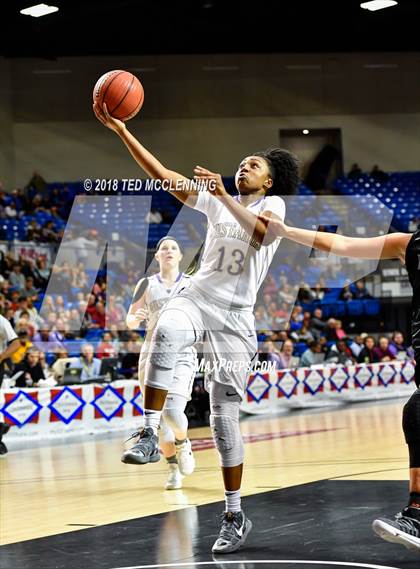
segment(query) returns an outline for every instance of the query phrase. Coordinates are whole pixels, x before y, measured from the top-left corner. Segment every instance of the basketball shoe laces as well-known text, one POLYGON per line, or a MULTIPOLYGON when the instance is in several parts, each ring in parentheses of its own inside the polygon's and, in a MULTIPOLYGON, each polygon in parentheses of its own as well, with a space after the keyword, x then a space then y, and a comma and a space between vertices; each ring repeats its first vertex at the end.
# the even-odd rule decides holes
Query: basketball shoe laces
POLYGON ((231 513, 233 512, 224 512, 220 517, 222 522, 222 526, 220 531, 219 538, 225 540, 229 542, 233 538, 237 538, 238 534, 237 530, 241 527, 242 523, 242 517, 241 512, 231 513))
POLYGON ((415 537, 420 537, 420 521, 412 517, 406 515, 407 511, 403 509, 403 512, 401 512, 395 516, 396 522, 401 529, 404 532, 415 537))
MULTIPOLYGON (((147 438, 151 434, 149 432, 145 432, 146 428, 142 427, 144 428, 140 428, 133 433, 132 433, 130 437, 123 442, 126 443, 136 438, 138 438, 137 443, 143 438, 147 438)), ((159 431, 160 429, 160 425, 158 429, 159 431)))

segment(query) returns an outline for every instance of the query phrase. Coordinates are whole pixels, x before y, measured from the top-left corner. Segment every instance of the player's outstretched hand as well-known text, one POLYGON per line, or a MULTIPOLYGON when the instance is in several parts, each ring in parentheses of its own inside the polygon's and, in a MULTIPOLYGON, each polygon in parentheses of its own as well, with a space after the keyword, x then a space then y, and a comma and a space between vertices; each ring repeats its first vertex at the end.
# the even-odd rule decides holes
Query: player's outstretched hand
POLYGON ((228 195, 223 183, 221 175, 217 173, 212 172, 200 166, 196 166, 194 169, 195 174, 194 179, 197 180, 206 181, 208 184, 208 190, 216 197, 220 199, 228 195))
POLYGON ((272 218, 265 216, 259 216, 260 218, 268 223, 268 232, 277 237, 283 237, 287 236, 287 227, 285 223, 281 220, 276 218, 272 218))
POLYGON ((93 106, 94 112, 98 120, 105 126, 118 133, 119 133, 125 129, 125 123, 122 121, 114 118, 109 114, 105 102, 102 109, 96 102, 93 106))

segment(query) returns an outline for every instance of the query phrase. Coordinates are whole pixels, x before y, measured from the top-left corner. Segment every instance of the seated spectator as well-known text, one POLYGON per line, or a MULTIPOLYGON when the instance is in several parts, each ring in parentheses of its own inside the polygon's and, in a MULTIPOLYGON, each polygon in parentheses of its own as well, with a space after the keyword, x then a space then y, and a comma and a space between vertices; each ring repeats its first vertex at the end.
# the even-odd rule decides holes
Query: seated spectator
MULTIPOLYGON (((42 369, 44 376, 45 380, 51 376, 51 371, 50 373, 49 367, 46 360, 46 354, 42 351, 38 351, 39 357, 39 363, 42 369)), ((38 385, 41 386, 42 384, 42 377, 41 380, 37 380, 39 381, 38 385)))
POLYGON ((39 351, 34 348, 30 348, 25 359, 15 369, 15 373, 22 371, 23 373, 16 381, 16 387, 37 387, 40 379, 45 379, 43 368, 39 360, 39 351))
POLYGON ((310 331, 315 338, 319 338, 322 334, 325 328, 326 324, 322 319, 323 314, 321 308, 316 308, 313 312, 312 320, 311 318, 310 323, 310 331))
POLYGON ((86 343, 81 346, 81 354, 79 358, 72 362, 70 367, 82 369, 81 378, 82 382, 96 378, 100 376, 101 363, 100 359, 94 357, 94 348, 92 344, 86 343))
POLYGON ((395 331, 392 335, 391 341, 389 347, 395 358, 399 360, 408 360, 414 358, 414 349, 405 342, 403 334, 399 331, 395 331))
POLYGON ((40 351, 40 352, 55 353, 63 349, 63 344, 57 338, 57 334, 51 332, 48 326, 44 322, 40 328, 38 332, 34 335, 33 340, 34 347, 40 351))
POLYGON ((34 301, 36 301, 38 297, 38 292, 36 288, 34 286, 34 281, 32 277, 28 277, 25 281, 25 286, 23 290, 21 292, 21 296, 23 296, 27 298, 31 298, 34 301))
POLYGON ((255 307, 255 327, 257 331, 271 331, 271 324, 267 314, 263 305, 261 303, 255 307))
POLYGON ((354 163, 351 168, 347 175, 348 178, 351 179, 355 179, 359 178, 362 173, 362 171, 357 163, 354 163))
POLYGON ((16 208, 16 204, 13 202, 9 203, 4 209, 4 214, 10 219, 17 218, 18 216, 18 212, 16 208))
POLYGON ((357 363, 374 363, 379 361, 377 354, 374 350, 376 345, 375 340, 372 336, 366 336, 364 340, 364 346, 357 357, 357 363))
POLYGON ((302 307, 300 306, 295 306, 292 311, 290 319, 290 331, 292 332, 301 330, 303 317, 302 311, 302 307))
POLYGON ((54 379, 59 383, 61 383, 65 372, 65 369, 70 366, 73 361, 77 361, 77 358, 69 358, 67 350, 64 347, 57 352, 57 358, 51 366, 51 370, 53 374, 54 379))
POLYGON ((19 264, 15 264, 12 271, 9 276, 9 282, 12 288, 14 288, 20 292, 21 291, 25 288, 25 277, 22 273, 21 267, 19 264))
POLYGON ((80 289, 87 289, 88 283, 88 278, 82 263, 78 263, 80 264, 72 271, 72 287, 80 289))
POLYGON ((412 233, 413 233, 419 229, 420 225, 420 218, 416 216, 417 217, 415 217, 409 221, 408 227, 408 231, 412 233))
POLYGON ((299 367, 300 358, 293 355, 294 345, 291 340, 286 340, 283 344, 282 350, 280 351, 279 358, 279 362, 276 369, 293 369, 299 367))
POLYGON ((309 343, 308 348, 302 355, 300 361, 300 367, 309 367, 313 365, 317 365, 322 363, 325 359, 325 355, 322 351, 321 343, 314 341, 309 343))
POLYGON ((111 294, 107 300, 107 308, 108 324, 123 324, 125 321, 125 315, 126 311, 125 311, 124 307, 114 294, 111 294))
POLYGON ((49 220, 42 226, 41 233, 41 241, 48 243, 57 243, 58 241, 58 235, 55 229, 54 221, 50 220, 49 220))
POLYGON ((294 330, 290 332, 290 337, 296 342, 303 342, 308 343, 314 341, 315 338, 307 326, 302 324, 302 326, 298 329, 294 330))
POLYGON ((262 356, 260 359, 265 361, 274 363, 277 370, 279 367, 280 361, 280 357, 279 350, 276 346, 273 341, 266 341, 263 345, 262 356))
POLYGON ((354 363, 355 359, 345 340, 340 338, 330 349, 325 359, 326 363, 335 363, 341 365, 350 365, 354 363))
POLYGON ((339 299, 346 301, 352 300, 353 298, 353 294, 350 289, 350 285, 346 285, 342 290, 340 294, 339 299))
POLYGON ((306 282, 302 281, 299 285, 298 297, 297 297, 299 301, 303 303, 308 304, 315 300, 315 296, 310 287, 306 282))
POLYGON ((311 289, 312 295, 312 300, 322 300, 325 294, 325 292, 320 282, 319 282, 311 289))
POLYGON ((267 294, 274 295, 277 293, 279 287, 278 286, 273 276, 269 274, 268 274, 265 280, 263 287, 263 294, 267 294))
POLYGON ((276 302, 271 302, 268 306, 267 312, 270 324, 269 330, 277 330, 282 328, 285 322, 285 319, 279 316, 279 311, 276 302))
POLYGON ((380 169, 378 165, 374 165, 370 173, 370 176, 375 180, 381 183, 384 183, 388 181, 389 177, 389 175, 380 169))
POLYGON ((92 328, 100 328, 102 329, 106 327, 106 319, 105 306, 103 302, 98 301, 95 306, 95 310, 92 314, 91 316, 92 318, 92 322, 90 326, 92 328))
POLYGON ((329 318, 327 322, 323 331, 323 334, 326 338, 327 342, 331 342, 332 341, 336 342, 339 338, 338 339, 337 328, 337 323, 336 319, 332 318, 329 318))
POLYGON ((122 359, 121 366, 125 370, 123 373, 124 377, 129 378, 133 377, 133 375, 137 373, 138 360, 142 342, 138 333, 136 332, 129 332, 129 339, 122 350, 124 354, 122 359))
POLYGON ((34 285, 38 288, 46 288, 48 282, 50 271, 47 267, 46 259, 41 257, 37 259, 36 264, 33 271, 35 280, 34 285))
POLYGON ((50 335, 52 340, 57 346, 64 347, 64 343, 66 338, 67 327, 63 319, 57 319, 53 328, 50 335))
POLYGON ((285 302, 288 304, 293 304, 295 301, 297 295, 295 293, 293 289, 290 284, 285 284, 278 292, 278 298, 279 302, 285 302))
POLYGON ((368 335, 365 333, 361 334, 356 335, 354 339, 349 343, 349 347, 351 350, 353 355, 357 358, 364 347, 364 338, 368 335))
POLYGON ((32 346, 32 342, 29 340, 29 336, 27 331, 22 330, 17 332, 18 337, 20 345, 18 349, 12 354, 10 358, 13 364, 17 365, 21 363, 25 358, 27 353, 32 346))
POLYGON ((27 231, 26 240, 32 242, 38 243, 41 239, 41 230, 39 224, 35 221, 37 220, 34 220, 30 221, 27 227, 27 231))
POLYGON ((353 296, 354 299, 364 299, 371 298, 371 296, 367 289, 363 280, 359 280, 353 285, 351 285, 351 289, 353 296))
POLYGON ((374 353, 378 359, 376 360, 380 362, 384 362, 391 361, 395 359, 394 355, 390 348, 389 344, 389 340, 386 336, 379 337, 378 345, 373 349, 374 353))
POLYGON ((102 339, 100 343, 97 348, 97 357, 101 359, 104 358, 112 358, 117 357, 117 354, 112 343, 112 336, 110 332, 104 332, 102 339))
POLYGON ((338 339, 341 340, 347 337, 347 335, 345 331, 342 326, 342 321, 338 320, 335 320, 335 324, 336 334, 338 339))
POLYGON ((23 313, 28 313, 31 322, 35 325, 38 319, 38 310, 34 307, 30 298, 23 295, 19 297, 18 305, 16 309, 15 316, 15 321, 19 321, 23 313))

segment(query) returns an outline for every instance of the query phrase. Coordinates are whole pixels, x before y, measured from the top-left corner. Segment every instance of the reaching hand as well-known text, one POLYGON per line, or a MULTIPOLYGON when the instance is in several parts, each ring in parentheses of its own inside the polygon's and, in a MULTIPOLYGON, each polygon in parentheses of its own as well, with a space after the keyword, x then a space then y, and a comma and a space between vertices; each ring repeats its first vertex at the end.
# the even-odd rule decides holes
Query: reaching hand
POLYGON ((259 217, 268 223, 268 232, 277 237, 282 237, 286 236, 287 232, 287 228, 286 224, 282 220, 265 216, 261 216, 259 217))
POLYGON ((96 102, 93 106, 94 112, 99 121, 105 126, 109 128, 117 133, 119 133, 125 129, 125 124, 123 121, 114 118, 109 114, 105 102, 102 108, 96 102))
POLYGON ((208 189, 213 195, 219 199, 227 195, 228 195, 223 183, 222 178, 220 174, 214 173, 200 166, 196 166, 194 170, 195 175, 194 178, 196 180, 203 180, 207 181, 208 185, 208 189))

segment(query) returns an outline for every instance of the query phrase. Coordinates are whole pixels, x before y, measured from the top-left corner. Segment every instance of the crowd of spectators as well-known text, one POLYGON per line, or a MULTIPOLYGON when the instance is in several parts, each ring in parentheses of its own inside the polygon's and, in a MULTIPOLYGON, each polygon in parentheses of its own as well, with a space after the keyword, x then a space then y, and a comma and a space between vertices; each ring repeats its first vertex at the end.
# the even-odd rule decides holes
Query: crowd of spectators
MULTIPOLYGON (((144 334, 134 331, 127 331, 124 324, 126 311, 139 275, 131 263, 118 273, 110 293, 105 269, 101 271, 92 286, 83 261, 83 254, 87 244, 94 242, 95 236, 93 231, 76 236, 80 255, 75 263, 64 262, 50 266, 48 256, 38 256, 35 260, 0 251, 0 313, 8 319, 18 335, 20 346, 10 362, 10 372, 20 373, 16 385, 42 385, 50 380, 55 382, 63 380, 65 364, 82 367, 85 378, 99 373, 101 358, 119 358, 120 373, 127 378, 136 376, 137 362, 144 334), (66 294, 44 296, 52 270, 55 281, 66 294)), ((350 335, 341 321, 334 317, 324 318, 322 308, 313 303, 321 302, 328 291, 325 279, 334 277, 334 267, 327 264, 315 287, 305 282, 303 269, 294 265, 295 281, 290 283, 287 274, 281 273, 277 280, 271 273, 263 284, 255 310, 256 327, 260 342, 260 358, 275 362, 278 369, 324 363, 371 363, 412 357, 411 347, 407 346, 401 332, 396 332, 390 337, 375 338, 366 334, 350 335)), ((65 222, 71 209, 71 199, 67 188, 50 190, 40 175, 35 173, 27 188, 6 193, 0 185, 0 219, 19 219, 23 216, 34 216, 28 223, 26 240, 52 244, 60 242, 63 232, 58 221, 65 222), (45 223, 40 224, 35 216, 39 213, 48 214, 45 223)), ((363 300, 371 297, 364 280, 343 287, 339 297, 341 301, 363 300)), ((166 214, 153 209, 149 216, 150 223, 161 223, 166 214)))

